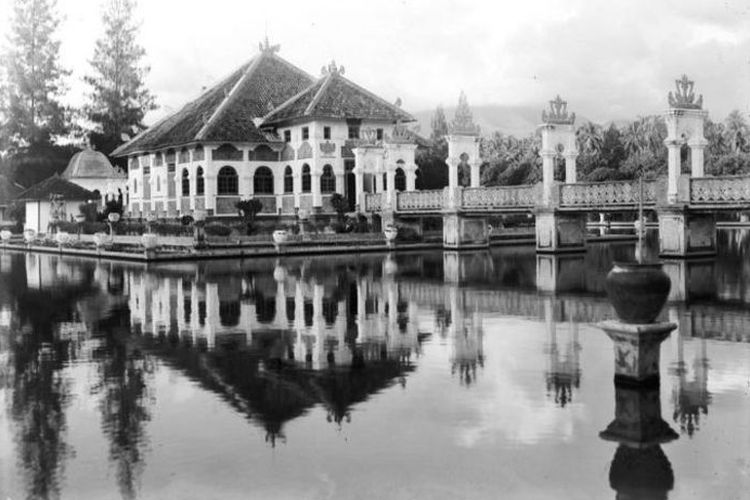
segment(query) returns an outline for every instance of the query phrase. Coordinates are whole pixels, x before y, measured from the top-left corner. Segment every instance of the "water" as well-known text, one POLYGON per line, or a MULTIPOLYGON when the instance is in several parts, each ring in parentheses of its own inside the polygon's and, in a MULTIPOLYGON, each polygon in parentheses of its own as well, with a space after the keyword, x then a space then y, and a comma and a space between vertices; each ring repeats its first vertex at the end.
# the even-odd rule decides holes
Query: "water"
POLYGON ((748 233, 720 232, 720 255, 711 261, 667 263, 673 283, 672 301, 662 315, 680 326, 661 346, 661 387, 640 392, 614 388, 613 344, 594 323, 614 314, 603 293, 603 279, 613 260, 633 257, 632 243, 593 245, 584 257, 537 257, 529 246, 457 255, 443 252, 206 262, 149 266, 7 252, 0 254, 0 498, 398 498, 449 498, 590 499, 617 498, 746 499, 750 481, 750 276, 748 233), (658 445, 641 438, 607 440, 602 431, 627 427, 638 416, 666 441, 658 445))

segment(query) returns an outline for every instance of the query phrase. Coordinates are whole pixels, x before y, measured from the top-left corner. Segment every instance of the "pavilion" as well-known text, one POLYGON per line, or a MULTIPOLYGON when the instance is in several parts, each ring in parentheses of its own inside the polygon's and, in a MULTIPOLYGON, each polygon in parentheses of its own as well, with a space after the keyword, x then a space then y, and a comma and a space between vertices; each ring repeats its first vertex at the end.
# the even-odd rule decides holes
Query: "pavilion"
POLYGON ((278 46, 271 46, 266 39, 255 57, 218 84, 175 113, 163 119, 114 151, 112 156, 128 158, 128 210, 132 216, 176 217, 204 210, 207 216, 236 216, 236 201, 249 198, 259 199, 263 205, 262 215, 290 216, 332 212, 331 195, 338 193, 346 197, 351 211, 364 205, 364 194, 396 189, 414 189, 416 173, 414 158, 418 137, 402 124, 416 120, 396 104, 391 104, 344 77, 344 69, 333 62, 323 68, 317 79, 278 56, 278 46))

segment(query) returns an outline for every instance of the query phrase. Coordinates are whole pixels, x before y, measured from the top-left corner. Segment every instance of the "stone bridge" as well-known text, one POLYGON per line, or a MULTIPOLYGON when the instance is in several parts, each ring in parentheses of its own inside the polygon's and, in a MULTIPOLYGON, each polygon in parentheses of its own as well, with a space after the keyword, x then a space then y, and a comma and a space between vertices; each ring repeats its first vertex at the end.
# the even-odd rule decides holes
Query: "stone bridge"
POLYGON ((531 213, 535 215, 537 252, 554 253, 585 250, 587 235, 585 226, 587 213, 631 211, 641 207, 656 211, 659 220, 660 254, 667 257, 690 257, 716 254, 715 215, 718 210, 750 210, 750 176, 711 177, 704 174, 704 122, 708 113, 702 109, 702 96, 695 98, 693 83, 684 76, 676 82, 676 93, 669 92, 669 108, 665 113, 667 127, 668 175, 656 180, 577 183, 576 160, 578 153, 574 126, 575 114, 567 112, 567 102, 558 97, 550 103, 550 109, 542 113, 541 137, 542 181, 535 185, 482 187, 480 183, 480 154, 478 126, 474 126, 469 109, 457 114, 448 137, 448 187, 441 190, 415 191, 397 191, 391 182, 383 192, 365 194, 360 208, 366 213, 380 215, 385 225, 403 217, 443 216, 443 247, 450 249, 484 248, 490 243, 486 216, 494 214, 531 213), (684 146, 690 149, 690 174, 682 174, 681 154, 684 146), (565 160, 565 179, 563 183, 554 180, 555 162, 559 160, 565 160), (468 169, 469 187, 458 186, 459 168, 468 169))

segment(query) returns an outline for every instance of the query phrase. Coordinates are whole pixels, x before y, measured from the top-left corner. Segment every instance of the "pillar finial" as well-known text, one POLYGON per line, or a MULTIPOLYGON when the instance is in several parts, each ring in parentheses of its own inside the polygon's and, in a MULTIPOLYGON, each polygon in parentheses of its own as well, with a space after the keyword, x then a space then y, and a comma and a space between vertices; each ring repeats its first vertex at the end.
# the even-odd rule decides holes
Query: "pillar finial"
POLYGON ((454 118, 449 127, 450 134, 455 135, 462 135, 475 136, 480 134, 480 127, 474 123, 472 113, 465 93, 461 91, 458 104, 455 113, 454 118))
POLYGON ((688 109, 702 109, 703 96, 699 95, 697 100, 694 91, 694 81, 689 79, 685 73, 680 79, 675 80, 676 89, 676 93, 669 92, 668 97, 668 101, 671 108, 688 109))
POLYGON ((542 116, 542 121, 548 124, 567 124, 572 125, 575 121, 575 113, 568 113, 567 108, 567 101, 563 100, 558 93, 555 99, 549 101, 549 112, 543 109, 542 116))

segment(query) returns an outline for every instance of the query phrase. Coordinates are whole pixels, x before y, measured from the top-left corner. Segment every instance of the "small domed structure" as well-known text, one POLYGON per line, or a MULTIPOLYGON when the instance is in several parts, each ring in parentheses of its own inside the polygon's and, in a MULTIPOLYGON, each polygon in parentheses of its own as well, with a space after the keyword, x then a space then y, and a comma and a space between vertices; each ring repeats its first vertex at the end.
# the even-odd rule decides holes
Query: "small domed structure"
POLYGON ((61 177, 91 191, 98 191, 104 199, 108 196, 116 197, 125 191, 127 178, 126 174, 113 167, 105 154, 88 147, 75 154, 62 174, 61 177))

